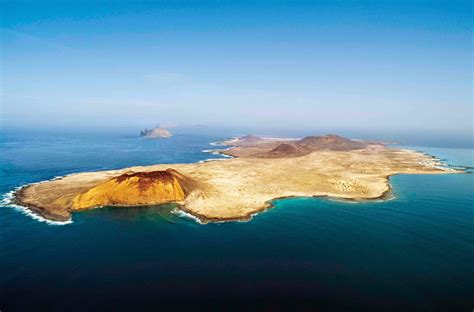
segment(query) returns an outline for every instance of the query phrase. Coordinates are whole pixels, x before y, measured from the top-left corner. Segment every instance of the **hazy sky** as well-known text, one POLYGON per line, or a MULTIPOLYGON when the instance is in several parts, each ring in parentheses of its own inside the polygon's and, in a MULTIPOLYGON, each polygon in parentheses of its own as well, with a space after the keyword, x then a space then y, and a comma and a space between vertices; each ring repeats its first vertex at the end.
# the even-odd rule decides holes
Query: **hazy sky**
POLYGON ((472 51, 472 3, 468 1, 267 1, 259 3, 234 1, 207 2, 135 1, 4 1, 0 4, 2 13, 1 72, 2 78, 1 121, 3 125, 58 126, 151 126, 159 122, 218 126, 249 127, 265 124, 277 128, 341 128, 383 130, 405 129, 438 130, 472 134, 473 112, 472 51))

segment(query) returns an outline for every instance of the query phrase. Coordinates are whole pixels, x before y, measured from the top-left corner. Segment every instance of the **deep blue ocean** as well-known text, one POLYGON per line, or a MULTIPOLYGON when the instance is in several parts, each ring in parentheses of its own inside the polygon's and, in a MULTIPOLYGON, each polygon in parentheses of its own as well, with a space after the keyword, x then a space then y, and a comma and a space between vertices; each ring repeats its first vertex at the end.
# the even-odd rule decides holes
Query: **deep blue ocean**
MULTIPOLYGON (((67 134, 31 132, 25 133, 4 133, 0 140, 0 193, 3 201, 0 212, 0 308, 2 312, 17 311, 174 310, 185 307, 195 310, 209 308, 221 311, 234 310, 391 311, 472 311, 474 307, 474 175, 399 175, 391 178, 394 196, 393 200, 356 203, 316 198, 287 199, 275 201, 275 208, 255 216, 250 222, 233 222, 203 225, 175 213, 171 205, 136 208, 104 208, 75 213, 71 224, 55 225, 42 222, 5 203, 8 193, 22 185, 76 172, 162 163, 194 162, 220 156, 201 152, 214 147, 208 144, 225 138, 219 136, 199 134, 178 134, 167 140, 147 140, 138 138, 133 134, 67 134)), ((474 166, 473 149, 415 147, 455 165, 474 166)))

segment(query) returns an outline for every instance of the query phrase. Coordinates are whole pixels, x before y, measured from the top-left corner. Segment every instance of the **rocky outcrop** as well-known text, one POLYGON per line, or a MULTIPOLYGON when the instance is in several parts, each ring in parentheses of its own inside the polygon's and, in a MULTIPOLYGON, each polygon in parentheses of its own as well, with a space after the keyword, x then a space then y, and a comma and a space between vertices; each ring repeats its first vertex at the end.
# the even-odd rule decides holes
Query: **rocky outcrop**
POLYGON ((258 153, 256 157, 267 158, 293 157, 302 156, 308 154, 310 151, 304 148, 302 148, 294 144, 288 143, 282 143, 270 151, 259 154, 258 153))
POLYGON ((344 151, 345 150, 353 150, 366 148, 367 144, 363 142, 351 140, 334 134, 330 134, 323 136, 309 136, 302 139, 296 142, 297 145, 307 147, 312 150, 319 150, 323 149, 344 151))
POLYGON ((150 130, 148 129, 146 129, 140 132, 140 136, 143 137, 150 139, 164 138, 168 138, 172 136, 171 132, 166 129, 158 127, 157 127, 150 130))

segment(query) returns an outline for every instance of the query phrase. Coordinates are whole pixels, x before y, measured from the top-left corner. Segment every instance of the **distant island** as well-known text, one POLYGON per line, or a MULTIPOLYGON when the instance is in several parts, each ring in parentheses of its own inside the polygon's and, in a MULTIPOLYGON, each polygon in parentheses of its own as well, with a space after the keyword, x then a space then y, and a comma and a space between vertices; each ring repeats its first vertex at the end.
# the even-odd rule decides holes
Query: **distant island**
POLYGON ((172 133, 168 130, 162 127, 156 127, 152 129, 147 129, 143 130, 140 132, 140 136, 149 139, 168 138, 172 136, 172 133))
POLYGON ((62 178, 28 185, 15 192, 15 202, 32 210, 47 219, 61 221, 70 220, 72 212, 104 206, 137 206, 175 203, 179 209, 205 222, 233 220, 249 220, 252 215, 273 206, 271 201, 278 198, 324 196, 354 200, 384 199, 390 191, 389 176, 397 174, 438 174, 463 172, 446 167, 438 160, 428 155, 411 150, 390 148, 381 143, 348 139, 336 135, 312 136, 297 140, 281 139, 268 139, 250 135, 219 143, 231 147, 217 151, 233 157, 224 161, 213 161, 190 164, 165 164, 104 171, 73 174, 62 178))

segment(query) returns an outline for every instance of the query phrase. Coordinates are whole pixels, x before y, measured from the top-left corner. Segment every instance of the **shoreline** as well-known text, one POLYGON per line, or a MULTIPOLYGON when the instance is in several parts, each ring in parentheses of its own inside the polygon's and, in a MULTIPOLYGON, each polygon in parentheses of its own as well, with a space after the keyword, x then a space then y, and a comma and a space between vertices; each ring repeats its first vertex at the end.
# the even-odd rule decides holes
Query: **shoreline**
MULTIPOLYGON (((393 189, 390 182, 390 177, 401 174, 397 174, 387 175, 387 188, 381 195, 374 197, 361 198, 338 196, 325 195, 291 196, 283 196, 270 199, 266 202, 266 205, 241 217, 222 218, 216 217, 210 218, 186 208, 185 206, 177 202, 170 202, 154 204, 148 206, 157 205, 155 206, 173 204, 177 210, 189 215, 193 219, 200 224, 232 222, 246 222, 251 221, 254 216, 258 215, 274 208, 273 202, 281 200, 304 198, 323 199, 335 200, 340 202, 353 203, 363 203, 390 200, 396 198, 393 194, 393 189)), ((46 208, 30 204, 25 203, 21 201, 23 195, 24 189, 34 184, 62 179, 60 177, 55 177, 52 179, 23 185, 14 190, 7 192, 12 194, 12 199, 4 205, 16 206, 29 211, 29 216, 34 216, 42 218, 41 222, 67 224, 73 223, 72 218, 56 218, 57 215, 48 213, 46 208)), ((109 205, 103 207, 116 207, 131 208, 145 205, 109 205)), ((463 173, 468 174, 473 172, 448 172, 444 174, 458 174, 463 173)), ((97 206, 89 209, 98 209, 103 206, 97 206)), ((226 159, 216 159, 219 160, 228 160, 226 159)), ((427 175, 421 173, 418 175, 427 175)), ((74 211, 76 213, 81 211, 74 211)))
MULTIPOLYGON (((73 223, 72 217, 66 218, 62 217, 62 216, 50 213, 46 208, 31 204, 26 203, 22 201, 24 191, 29 187, 33 185, 47 182, 60 180, 73 175, 82 173, 71 173, 60 176, 54 176, 53 178, 37 182, 28 183, 17 187, 2 195, 6 198, 3 199, 2 205, 9 206, 16 208, 25 212, 25 214, 40 222, 50 223, 56 225, 70 224, 73 223), (5 197, 9 194, 8 198, 5 197)), ((209 150, 203 150, 202 153, 207 153, 215 155, 221 155, 226 157, 220 158, 210 158, 197 161, 189 164, 196 164, 214 161, 228 160, 234 158, 233 156, 227 155, 220 153, 221 149, 211 149, 209 150)), ((156 205, 176 204, 178 206, 180 204, 173 202, 169 202, 167 203, 161 203, 156 205)), ((219 144, 222 142, 218 141, 209 143, 209 145, 214 146, 213 144, 219 144)), ((133 208, 133 205, 124 205, 123 207, 128 207, 133 208)), ((116 170, 127 169, 125 168, 111 169, 109 170, 116 170)), ((233 147, 231 146, 225 149, 230 149, 233 147)), ((93 209, 97 209, 101 207, 94 207, 93 209)), ((119 205, 109 206, 112 207, 116 207, 119 205)), ((221 146, 229 146, 227 145, 218 145, 221 146)), ((141 206, 140 204, 135 206, 141 206)))
MULTIPOLYGON (((174 204, 178 210, 190 215, 195 219, 199 220, 203 224, 221 222, 235 222, 250 221, 254 216, 271 209, 274 207, 273 203, 274 201, 300 198, 325 198, 356 203, 363 202, 368 202, 378 200, 387 200, 387 194, 391 193, 392 189, 389 180, 390 176, 387 176, 387 190, 383 192, 380 196, 368 198, 355 198, 338 196, 322 195, 300 196, 286 196, 276 197, 268 200, 264 206, 243 216, 235 218, 210 218, 186 208, 185 206, 177 202, 170 201, 170 202, 155 204, 150 204, 150 206, 154 205, 158 206, 161 205, 174 204)), ((30 210, 33 214, 41 217, 48 221, 55 220, 52 222, 72 222, 72 218, 63 218, 62 216, 55 214, 49 212, 46 208, 26 203, 22 201, 25 189, 34 184, 63 179, 63 177, 57 176, 52 179, 23 185, 14 190, 11 191, 12 196, 9 203, 4 203, 7 205, 15 205, 30 210)), ((131 208, 144 205, 111 205, 105 207, 118 207, 131 208)), ((102 206, 96 206, 89 209, 97 209, 102 206)))
POLYGON ((43 207, 23 202, 22 200, 24 196, 24 190, 32 184, 28 184, 19 188, 18 190, 13 193, 13 197, 11 203, 14 205, 20 206, 26 209, 28 209, 35 214, 47 220, 51 220, 57 222, 65 222, 72 221, 72 217, 64 218, 63 216, 52 213, 43 207))
MULTIPOLYGON (((261 202, 261 204, 246 208, 237 215, 228 216, 216 215, 200 212, 207 207, 197 209, 193 206, 189 207, 189 202, 177 202, 173 201, 132 205, 122 205, 118 204, 102 205, 86 208, 91 209, 105 206, 118 207, 129 207, 168 204, 173 203, 178 211, 189 215, 194 219, 203 224, 221 222, 243 222, 250 221, 254 216, 273 208, 275 201, 296 198, 324 198, 355 203, 381 200, 384 201, 394 198, 390 177, 399 174, 448 174, 469 173, 442 163, 440 159, 430 154, 414 150, 400 149, 389 149, 385 148, 380 151, 368 150, 349 153, 351 155, 363 154, 365 152, 376 156, 380 153, 390 153, 398 157, 408 157, 415 160, 417 165, 421 169, 414 169, 406 171, 392 172, 385 175, 374 175, 379 179, 384 180, 376 183, 384 183, 383 189, 374 194, 373 189, 369 196, 358 196, 345 195, 349 193, 319 190, 311 191, 301 191, 289 190, 283 193, 295 193, 296 195, 275 196, 261 202), (317 195, 311 195, 312 191, 317 195)), ((28 195, 30 202, 25 201, 25 193, 29 188, 66 180, 63 184, 70 184, 69 180, 74 181, 79 176, 90 175, 107 176, 129 171, 139 172, 157 167, 163 168, 168 167, 185 168, 198 168, 202 169, 213 162, 212 168, 216 167, 216 163, 221 163, 221 160, 228 160, 227 165, 217 167, 225 170, 231 163, 235 165, 235 161, 244 161, 248 163, 259 162, 254 159, 243 158, 230 155, 226 155, 226 151, 234 148, 235 146, 224 145, 223 142, 212 142, 208 145, 217 146, 229 146, 225 149, 203 150, 204 153, 218 154, 228 156, 224 158, 215 158, 187 164, 165 164, 125 168, 121 169, 92 172, 74 173, 63 176, 57 176, 49 180, 27 184, 12 191, 12 198, 9 204, 19 206, 40 217, 53 222, 72 222, 71 214, 80 211, 79 209, 70 209, 57 213, 46 206, 32 203, 31 196, 35 191, 28 195)), ((292 163, 294 159, 299 161, 310 156, 282 160, 292 163)), ((322 151, 322 154, 338 154, 339 152, 322 151)))
POLYGON ((18 203, 16 200, 16 195, 21 189, 29 186, 36 183, 30 183, 17 187, 9 192, 5 193, 1 201, 1 206, 8 207, 18 211, 23 214, 31 218, 36 221, 46 223, 49 225, 63 225, 72 224, 73 222, 71 218, 67 220, 55 220, 47 217, 41 213, 42 210, 36 207, 22 203, 18 203))
POLYGON ((209 218, 205 216, 197 214, 181 205, 177 204, 176 208, 193 217, 193 219, 198 220, 200 224, 234 222, 247 222, 252 221, 253 217, 270 210, 275 207, 274 202, 283 200, 300 199, 326 199, 349 203, 362 203, 384 201, 391 200, 395 198, 393 194, 393 189, 390 183, 390 177, 399 174, 394 174, 387 177, 387 189, 379 196, 368 198, 355 198, 326 195, 297 196, 285 196, 273 198, 267 201, 265 206, 259 209, 237 218, 209 218))

